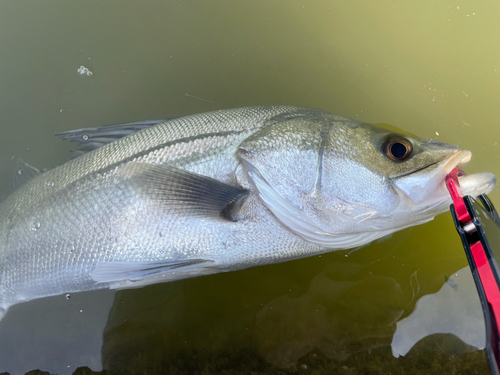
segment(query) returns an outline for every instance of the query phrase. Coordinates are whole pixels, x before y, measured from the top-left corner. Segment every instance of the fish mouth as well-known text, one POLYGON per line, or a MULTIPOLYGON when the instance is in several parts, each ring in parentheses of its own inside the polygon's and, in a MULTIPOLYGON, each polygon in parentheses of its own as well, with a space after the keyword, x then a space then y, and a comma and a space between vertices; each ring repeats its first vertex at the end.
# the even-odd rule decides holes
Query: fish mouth
MULTIPOLYGON (((461 168, 467 164, 471 159, 471 152, 466 150, 459 150, 454 152, 449 156, 441 161, 427 166, 410 174, 403 176, 394 180, 394 184, 417 205, 429 200, 435 202, 451 199, 448 192, 444 181, 446 176, 456 167, 461 168)), ((476 196, 482 194, 486 194, 492 191, 496 182, 496 178, 493 174, 486 172, 482 172, 464 176, 459 178, 463 193, 466 195, 476 196)))

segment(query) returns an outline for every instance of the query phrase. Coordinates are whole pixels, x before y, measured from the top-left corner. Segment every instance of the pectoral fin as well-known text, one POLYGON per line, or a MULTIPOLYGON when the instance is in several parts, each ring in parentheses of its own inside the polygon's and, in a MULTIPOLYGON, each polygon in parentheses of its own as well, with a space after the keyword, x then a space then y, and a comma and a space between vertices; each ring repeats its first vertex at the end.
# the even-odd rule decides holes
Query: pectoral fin
POLYGON ((111 289, 137 287, 189 277, 203 274, 203 268, 215 262, 211 260, 201 259, 187 259, 175 261, 170 260, 147 262, 126 262, 122 261, 112 262, 98 262, 94 270, 91 274, 92 279, 99 283, 109 283, 111 289))
POLYGON ((201 217, 220 217, 235 222, 234 212, 243 199, 250 193, 242 188, 229 185, 208 177, 167 165, 160 165, 136 162, 130 162, 123 167, 120 172, 124 178, 143 199, 156 202, 171 212, 181 215, 201 217))

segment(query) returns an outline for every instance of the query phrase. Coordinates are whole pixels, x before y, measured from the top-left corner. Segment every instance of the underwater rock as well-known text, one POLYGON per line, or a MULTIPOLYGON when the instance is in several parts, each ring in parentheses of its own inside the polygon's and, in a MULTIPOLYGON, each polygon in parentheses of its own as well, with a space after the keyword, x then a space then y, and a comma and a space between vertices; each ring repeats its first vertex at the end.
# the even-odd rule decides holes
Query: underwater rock
MULTIPOLYGON (((260 353, 269 361, 275 365, 284 368, 292 366, 302 357, 313 350, 318 350, 328 358, 342 360, 357 352, 388 345, 396 328, 396 322, 403 312, 402 302, 403 296, 400 286, 395 280, 389 277, 369 276, 359 281, 336 281, 334 276, 339 274, 339 267, 345 268, 347 265, 331 264, 319 275, 313 279, 307 292, 299 297, 281 296, 269 302, 256 316, 256 327, 260 353)), ((358 267, 350 265, 355 271, 358 267)))

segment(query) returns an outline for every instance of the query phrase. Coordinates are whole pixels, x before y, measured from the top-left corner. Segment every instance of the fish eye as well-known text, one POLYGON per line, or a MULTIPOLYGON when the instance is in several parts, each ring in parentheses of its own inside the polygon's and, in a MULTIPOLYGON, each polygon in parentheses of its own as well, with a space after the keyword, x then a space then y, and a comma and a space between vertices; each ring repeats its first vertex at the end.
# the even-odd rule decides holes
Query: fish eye
POLYGON ((382 150, 386 157, 394 161, 402 161, 408 158, 411 154, 413 148, 411 142, 407 139, 401 137, 397 137, 388 140, 384 142, 382 150))

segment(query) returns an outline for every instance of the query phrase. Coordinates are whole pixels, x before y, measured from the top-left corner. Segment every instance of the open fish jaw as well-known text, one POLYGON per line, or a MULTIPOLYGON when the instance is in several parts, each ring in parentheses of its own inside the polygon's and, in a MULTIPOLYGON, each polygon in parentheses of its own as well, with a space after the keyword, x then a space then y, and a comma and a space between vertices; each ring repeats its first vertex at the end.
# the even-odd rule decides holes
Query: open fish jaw
MULTIPOLYGON (((461 168, 471 160, 471 151, 461 150, 454 153, 441 162, 416 172, 411 175, 403 177, 405 181, 396 181, 395 186, 400 190, 402 197, 402 203, 399 212, 394 215, 405 215, 413 225, 424 223, 431 220, 437 215, 447 211, 452 201, 445 183, 445 177, 455 168, 461 168), (403 190, 406 186, 414 187, 413 189, 403 190), (427 175, 428 181, 424 181, 427 175)), ((475 197, 481 194, 487 194, 491 192, 495 186, 496 182, 496 177, 492 173, 486 172, 481 172, 459 177, 459 181, 464 195, 469 195, 475 197)))
POLYGON ((471 158, 471 152, 466 150, 461 150, 454 152, 446 159, 410 174, 394 179, 394 185, 415 203, 418 204, 424 201, 435 192, 439 185, 443 183, 446 176, 448 174, 456 167, 465 165, 471 158))

